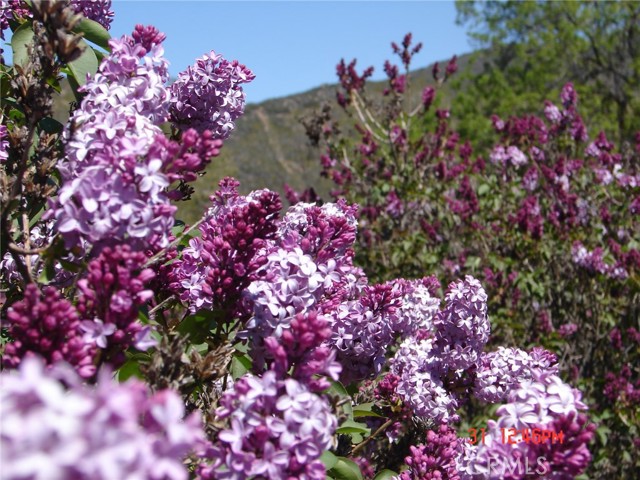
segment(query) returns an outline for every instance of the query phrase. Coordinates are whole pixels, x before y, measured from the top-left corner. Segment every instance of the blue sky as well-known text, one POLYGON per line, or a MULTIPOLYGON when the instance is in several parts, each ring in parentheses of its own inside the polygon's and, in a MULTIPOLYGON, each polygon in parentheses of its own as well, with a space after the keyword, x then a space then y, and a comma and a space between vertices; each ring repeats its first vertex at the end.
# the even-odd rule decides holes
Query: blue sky
POLYGON ((146 1, 114 0, 112 8, 116 14, 111 29, 112 36, 130 33, 136 23, 153 24, 167 35, 165 54, 171 64, 171 74, 175 76, 203 54, 213 50, 229 59, 236 59, 248 66, 256 75, 254 82, 246 86, 247 100, 251 103, 305 91, 323 84, 336 82, 335 66, 343 56, 347 60, 358 58, 358 67, 375 66, 375 79, 383 78, 382 63, 391 56, 390 41, 400 42, 405 33, 412 32, 415 39, 423 42, 424 48, 416 57, 415 67, 425 66, 436 60, 443 60, 472 50, 464 29, 455 24, 455 7, 453 2, 311 1, 146 1))
MULTIPOLYGON (((197 58, 213 50, 231 60, 236 59, 248 66, 256 75, 256 79, 245 87, 248 102, 254 103, 305 91, 324 84, 336 82, 335 67, 342 57, 348 61, 357 57, 359 71, 372 64, 375 68, 374 79, 384 79, 382 67, 384 60, 392 58, 390 41, 400 42, 407 32, 412 32, 415 41, 423 41, 424 48, 414 59, 413 68, 424 67, 437 60, 447 60, 454 54, 463 54, 472 50, 464 28, 455 24, 455 7, 453 1, 272 1, 237 1, 114 0, 112 5, 115 15, 110 32, 113 37, 131 33, 136 23, 154 25, 166 34, 165 55, 170 62, 171 75, 176 76, 197 58)), ((11 62, 9 45, 5 49, 6 61, 11 62)))

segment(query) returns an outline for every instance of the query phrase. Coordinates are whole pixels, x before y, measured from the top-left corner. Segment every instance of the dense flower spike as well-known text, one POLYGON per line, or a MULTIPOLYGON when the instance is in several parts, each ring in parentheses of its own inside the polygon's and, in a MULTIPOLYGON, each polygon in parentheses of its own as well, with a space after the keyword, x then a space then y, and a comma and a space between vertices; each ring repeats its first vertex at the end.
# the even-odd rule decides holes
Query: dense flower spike
POLYGON ((460 480, 456 461, 462 450, 463 439, 459 439, 454 430, 444 424, 436 430, 429 430, 426 435, 426 444, 410 447, 411 454, 404 460, 409 468, 396 477, 397 480, 460 480))
POLYGON ((48 364, 65 361, 72 365, 83 378, 93 377, 96 370, 94 363, 95 348, 84 340, 77 310, 53 287, 44 287, 42 294, 36 285, 30 283, 26 289, 24 299, 14 303, 7 313, 6 323, 12 341, 5 346, 2 359, 5 367, 17 367, 32 355, 41 355, 48 364))
POLYGON ((235 127, 235 121, 244 114, 245 96, 241 85, 252 81, 256 77, 248 68, 235 60, 230 62, 212 51, 199 59, 185 71, 179 74, 178 79, 171 85, 171 121, 181 129, 193 128, 199 131, 210 130, 216 139, 226 139, 235 127))
POLYGON ((523 381, 532 379, 534 369, 540 369, 549 373, 557 374, 557 367, 552 356, 549 362, 540 357, 546 353, 540 350, 535 350, 530 354, 516 348, 499 347, 497 351, 482 354, 477 367, 474 394, 478 399, 488 403, 496 403, 504 400, 513 389, 518 387, 523 381))
POLYGON ((464 281, 453 283, 449 286, 445 299, 446 307, 434 318, 434 326, 436 331, 435 348, 452 369, 466 369, 478 360, 479 355, 489 339, 490 327, 487 315, 487 296, 479 281, 468 275, 464 281))
POLYGON ((182 459, 205 441, 199 414, 194 413, 183 421, 185 411, 183 403, 179 396, 171 391, 163 391, 150 395, 143 383, 132 381, 122 384, 111 379, 109 373, 101 372, 95 389, 85 386, 59 366, 56 374, 44 369, 40 359, 31 358, 24 361, 18 372, 5 372, 0 375, 0 416, 3 421, 3 431, 0 437, 0 459, 4 479, 11 480, 30 478, 105 480, 117 478, 148 478, 172 480, 186 480, 189 476, 182 459), (67 392, 64 384, 72 386, 67 392))
POLYGON ((263 251, 267 242, 276 232, 276 219, 281 207, 279 196, 270 190, 262 190, 253 192, 246 197, 238 194, 238 182, 227 177, 220 182, 219 189, 212 198, 213 203, 200 227, 201 237, 190 240, 189 245, 182 253, 182 258, 171 266, 170 286, 193 313, 200 309, 217 308, 232 314, 239 313, 239 300, 244 289, 254 280, 258 278, 258 270, 268 261, 263 251))
POLYGON ((64 181, 52 214, 57 220, 59 230, 69 247, 76 245, 82 237, 93 244, 112 244, 118 241, 128 240, 139 249, 151 246, 162 247, 166 245, 168 233, 172 227, 174 209, 163 191, 169 184, 162 160, 158 155, 148 155, 150 146, 163 134, 158 125, 168 118, 169 92, 163 85, 168 79, 168 62, 163 58, 162 35, 151 26, 145 30, 138 26, 133 37, 126 36, 109 41, 113 52, 101 62, 98 73, 81 89, 86 93, 79 110, 74 113, 67 131, 66 160, 58 165, 64 181))
MULTIPOLYGON (((392 361, 391 372, 399 378, 396 391, 404 403, 408 405, 416 416, 425 418, 439 424, 457 421, 460 417, 455 413, 460 404, 460 400, 457 395, 448 388, 449 381, 446 377, 450 373, 448 367, 436 353, 433 338, 428 338, 420 340, 410 337, 401 344, 392 361)), ((454 380, 458 380, 457 375, 453 372, 454 380)))
POLYGON ((138 320, 138 308, 146 303, 154 294, 146 287, 155 275, 151 269, 142 267, 147 258, 143 253, 133 251, 126 245, 113 248, 106 247, 100 255, 89 263, 87 276, 78 281, 79 295, 78 310, 82 319, 81 327, 85 334, 85 339, 104 349, 103 358, 119 366, 124 360, 124 349, 133 346, 142 351, 154 344, 149 337, 149 327, 144 327, 138 320))
POLYGON ((330 447, 332 436, 337 424, 326 400, 309 391, 305 386, 294 379, 278 380, 274 371, 268 371, 262 377, 246 376, 235 383, 234 387, 221 398, 217 416, 228 421, 229 427, 218 434, 219 442, 206 455, 213 461, 211 465, 202 465, 198 473, 202 479, 235 479, 240 480, 258 477, 273 479, 295 478, 302 480, 325 480, 325 467, 319 459, 322 452, 330 447))

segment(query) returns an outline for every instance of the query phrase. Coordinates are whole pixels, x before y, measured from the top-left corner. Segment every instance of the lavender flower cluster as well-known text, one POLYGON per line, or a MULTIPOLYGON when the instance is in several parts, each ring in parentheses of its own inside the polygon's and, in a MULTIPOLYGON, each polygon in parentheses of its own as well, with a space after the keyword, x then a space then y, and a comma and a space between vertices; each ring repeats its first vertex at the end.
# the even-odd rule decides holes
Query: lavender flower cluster
POLYGON ((121 385, 113 380, 107 372, 102 372, 95 387, 84 386, 74 374, 60 366, 53 370, 45 370, 40 359, 28 358, 23 361, 19 370, 0 373, 0 415, 3 425, 0 441, 0 462, 2 466, 2 477, 7 480, 16 480, 29 478, 105 480, 131 478, 186 480, 189 476, 182 459, 205 441, 200 418, 195 412, 182 421, 185 411, 181 397, 170 391, 162 391, 151 395, 144 384, 134 380, 121 385))
POLYGON ((228 420, 230 428, 221 431, 218 436, 220 442, 210 448, 206 455, 213 463, 201 466, 198 473, 203 480, 214 479, 231 479, 240 480, 254 478, 317 480, 325 480, 325 467, 319 460, 321 453, 330 447, 337 422, 327 401, 309 390, 305 385, 292 378, 279 379, 275 371, 268 371, 262 377, 246 376, 235 383, 233 389, 222 397, 217 414, 219 418, 228 420))
POLYGON ((237 61, 229 61, 212 51, 199 59, 185 71, 181 73, 171 87, 171 120, 180 128, 194 128, 199 131, 210 130, 217 139, 226 139, 235 127, 235 121, 244 113, 245 95, 241 85, 252 81, 256 77, 248 68, 237 61))
POLYGON ((589 424, 584 411, 588 408, 581 400, 581 393, 563 382, 552 370, 538 369, 533 368, 531 379, 522 381, 519 386, 508 394, 508 402, 497 409, 498 421, 489 421, 485 441, 475 447, 465 442, 465 450, 459 459, 461 479, 500 479, 505 478, 516 479, 523 478, 528 472, 523 472, 523 464, 534 466, 540 474, 551 474, 551 478, 572 479, 584 471, 592 458, 587 445, 593 438, 596 425, 589 424), (510 443, 501 440, 502 430, 511 428, 532 430, 537 429, 563 434, 563 441, 554 441, 524 442, 519 434, 510 443), (514 461, 520 469, 514 468, 514 461))
POLYGON ((89 19, 95 21, 104 27, 105 29, 109 29, 114 15, 114 13, 111 9, 112 0, 70 0, 70 6, 77 12, 89 19))
POLYGON ((98 73, 82 87, 85 95, 80 107, 71 118, 70 125, 66 132, 66 159, 58 165, 63 181, 57 201, 52 205, 51 215, 57 219, 57 227, 68 247, 76 246, 82 238, 94 244, 130 241, 142 248, 150 246, 162 247, 167 244, 167 234, 173 225, 174 210, 163 190, 170 184, 162 169, 162 160, 146 155, 155 138, 163 135, 158 125, 168 118, 169 92, 163 85, 168 79, 168 64, 163 55, 162 42, 165 36, 152 27, 137 26, 132 36, 125 36, 110 41, 111 52, 100 65, 98 73))
POLYGON ((267 240, 275 235, 276 227, 274 222, 281 207, 279 197, 273 192, 266 190, 254 192, 247 196, 238 195, 238 181, 227 178, 221 181, 219 189, 212 199, 214 204, 208 211, 200 228, 201 236, 191 239, 188 247, 183 250, 181 258, 173 264, 169 274, 170 288, 179 295, 182 302, 194 313, 201 309, 219 308, 233 314, 237 312, 239 299, 245 288, 258 277, 258 271, 267 261, 264 251, 267 240))

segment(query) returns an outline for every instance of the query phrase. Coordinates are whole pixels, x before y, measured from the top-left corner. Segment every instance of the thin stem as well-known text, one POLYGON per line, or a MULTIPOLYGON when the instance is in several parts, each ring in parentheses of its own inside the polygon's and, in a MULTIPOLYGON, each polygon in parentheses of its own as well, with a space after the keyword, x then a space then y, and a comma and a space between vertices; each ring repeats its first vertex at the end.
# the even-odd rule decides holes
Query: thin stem
POLYGON ((163 307, 175 300, 175 296, 171 295, 155 306, 149 311, 149 316, 153 315, 163 307))
POLYGON ((370 436, 362 442, 354 447, 351 452, 351 456, 354 456, 361 450, 374 438, 394 423, 394 419, 390 419, 382 425, 370 436))
POLYGON ((175 246, 187 235, 196 228, 203 222, 205 218, 203 217, 185 231, 178 237, 166 247, 161 250, 153 256, 144 264, 142 268, 146 268, 154 264, 162 259, 169 249, 175 246))

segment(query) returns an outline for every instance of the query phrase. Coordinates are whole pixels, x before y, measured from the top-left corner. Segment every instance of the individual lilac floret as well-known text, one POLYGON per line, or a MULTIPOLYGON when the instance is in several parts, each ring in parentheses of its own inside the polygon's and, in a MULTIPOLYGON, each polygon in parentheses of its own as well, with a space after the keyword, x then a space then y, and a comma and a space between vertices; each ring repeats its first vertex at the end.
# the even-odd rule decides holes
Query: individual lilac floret
POLYGON ((80 13, 87 18, 97 22, 106 29, 109 29, 111 24, 114 13, 111 9, 112 0, 70 0, 70 6, 78 13, 80 13))
POLYGON ((477 361, 479 356, 488 340, 490 332, 490 326, 487 314, 487 296, 479 281, 470 276, 466 276, 464 281, 455 282, 450 285, 445 296, 446 307, 434 318, 434 324, 436 335, 435 346, 438 353, 447 363, 451 369, 466 369, 477 361))
POLYGON ((57 290, 51 287, 44 287, 42 294, 35 284, 29 284, 26 288, 23 299, 14 303, 8 310, 6 321, 9 334, 13 341, 6 344, 2 360, 5 367, 17 367, 30 356, 39 355, 50 365, 60 361, 65 361, 72 365, 83 378, 92 377, 96 371, 93 361, 96 349, 84 341, 77 311, 57 290))
POLYGON ((462 453, 464 440, 457 437, 455 430, 446 425, 442 425, 435 431, 429 430, 426 435, 426 443, 418 446, 410 446, 410 455, 404 460, 409 468, 401 473, 395 480, 459 480, 456 459, 462 453))
POLYGON ((77 282, 80 293, 78 303, 78 310, 83 321, 81 327, 87 340, 106 350, 102 354, 102 358, 117 366, 124 361, 124 350, 131 346, 141 349, 148 344, 149 331, 138 320, 138 309, 153 296, 153 292, 146 287, 155 275, 151 269, 142 267, 147 258, 143 253, 132 251, 126 244, 112 249, 108 247, 104 249, 100 256, 90 262, 86 276, 77 282))
POLYGON ((245 95, 241 85, 252 81, 256 77, 249 69, 235 60, 230 62, 213 51, 198 59, 194 65, 188 67, 186 71, 179 74, 178 79, 171 85, 171 121, 181 129, 193 128, 199 131, 210 130, 217 139, 226 139, 235 127, 235 121, 244 113, 245 95))
POLYGON ((49 479, 104 480, 134 478, 176 480, 187 480, 189 476, 183 460, 193 450, 199 448, 205 439, 199 415, 195 413, 183 420, 185 413, 183 401, 176 393, 166 390, 151 395, 140 381, 132 381, 122 384, 113 380, 108 372, 100 373, 96 387, 87 387, 61 366, 47 371, 39 359, 31 357, 23 362, 18 372, 5 372, 0 375, 0 417, 2 421, 2 434, 0 438, 0 463, 2 467, 2 478, 6 480, 49 479), (70 385, 69 391, 62 385, 70 385))
POLYGON ((268 261, 264 253, 268 240, 273 237, 277 227, 275 221, 282 205, 277 193, 267 190, 255 191, 246 196, 239 195, 238 190, 239 182, 230 178, 225 178, 220 183, 218 191, 212 197, 213 203, 200 227, 201 237, 190 240, 189 246, 183 250, 181 259, 172 264, 169 276, 171 289, 178 294, 182 302, 194 313, 200 309, 214 308, 224 310, 231 315, 238 313, 239 301, 243 291, 252 281, 258 279, 259 269, 268 261))
POLYGON ((274 371, 267 371, 262 378, 249 375, 238 380, 231 391, 224 394, 220 401, 220 406, 216 412, 219 419, 227 421, 229 426, 218 434, 218 441, 206 455, 213 463, 199 467, 198 473, 203 480, 216 479, 229 479, 242 480, 252 478, 315 480, 324 480, 326 473, 324 465, 319 459, 322 452, 331 446, 333 433, 337 425, 337 421, 325 399, 311 392, 295 379, 278 380, 274 371))

